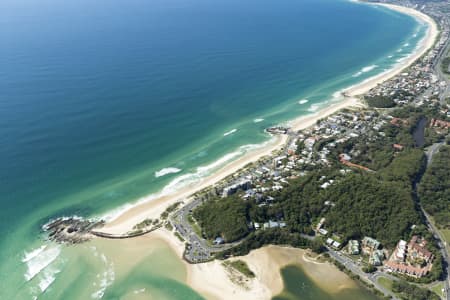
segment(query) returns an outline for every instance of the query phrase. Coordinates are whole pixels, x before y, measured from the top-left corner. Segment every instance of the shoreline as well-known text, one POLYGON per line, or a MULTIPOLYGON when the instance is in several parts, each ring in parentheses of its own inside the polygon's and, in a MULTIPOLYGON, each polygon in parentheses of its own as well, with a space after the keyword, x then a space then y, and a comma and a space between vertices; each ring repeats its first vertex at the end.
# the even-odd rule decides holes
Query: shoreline
MULTIPOLYGON (((226 269, 219 260, 205 263, 192 265, 182 259, 184 244, 177 239, 172 232, 162 228, 158 230, 145 235, 149 241, 156 239, 163 241, 173 249, 185 266, 187 271, 186 284, 208 299, 269 299, 281 293, 285 287, 279 270, 288 265, 301 265, 303 270, 321 289, 330 293, 335 293, 345 288, 356 287, 356 283, 345 274, 329 263, 321 263, 305 258, 307 250, 298 249, 275 246, 267 246, 251 251, 248 255, 237 258, 244 260, 257 277, 249 281, 246 288, 232 282, 226 269)), ((284 146, 287 140, 287 136, 283 135, 274 137, 263 147, 247 153, 194 184, 182 188, 171 194, 157 197, 153 195, 142 199, 111 221, 107 222, 101 231, 106 233, 119 234, 129 231, 136 224, 147 218, 158 218, 163 211, 170 205, 181 200, 188 200, 189 196, 206 187, 214 184, 264 156, 268 155, 284 146)), ((412 53, 390 69, 343 90, 346 95, 342 100, 334 102, 322 109, 312 114, 305 115, 290 121, 292 130, 298 131, 314 125, 317 120, 324 118, 344 108, 365 106, 360 100, 360 96, 381 83, 390 79, 400 73, 428 51, 433 46, 438 34, 437 24, 428 16, 413 9, 389 4, 358 2, 363 4, 383 6, 402 13, 407 14, 428 24, 427 32, 412 53)))
MULTIPOLYGON (((153 194, 138 200, 136 204, 126 205, 132 207, 127 208, 117 216, 105 224, 101 231, 106 233, 117 234, 124 233, 132 229, 133 226, 146 218, 158 218, 163 211, 170 205, 178 201, 186 200, 193 194, 209 186, 213 185, 228 176, 236 172, 248 164, 256 161, 262 157, 268 155, 284 146, 288 136, 283 135, 281 136, 276 136, 267 142, 267 145, 247 153, 235 160, 225 165, 207 177, 200 179, 198 183, 184 187, 170 194, 159 196, 153 194)), ((438 29, 436 23, 428 16, 420 12, 410 8, 389 4, 357 2, 363 4, 382 6, 411 16, 428 24, 427 33, 410 55, 390 69, 343 90, 347 94, 343 99, 328 106, 314 113, 302 116, 290 121, 291 129, 296 131, 305 129, 315 124, 317 120, 324 118, 342 109, 352 107, 365 106, 360 100, 359 96, 365 93, 379 84, 395 76, 400 73, 428 51, 433 45, 438 34, 438 29)))

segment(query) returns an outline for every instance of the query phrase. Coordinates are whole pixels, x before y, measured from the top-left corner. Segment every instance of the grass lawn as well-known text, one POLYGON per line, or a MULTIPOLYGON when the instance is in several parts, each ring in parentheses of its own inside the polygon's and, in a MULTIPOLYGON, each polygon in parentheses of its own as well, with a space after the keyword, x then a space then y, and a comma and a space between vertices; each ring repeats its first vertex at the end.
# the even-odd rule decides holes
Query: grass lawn
POLYGON ((442 296, 442 290, 444 287, 444 283, 442 282, 439 283, 430 288, 430 290, 437 294, 437 295, 442 296))
POLYGON ((450 229, 442 229, 440 230, 445 240, 446 240, 447 244, 450 244, 450 229))
POLYGON ((379 277, 377 280, 378 283, 382 286, 388 290, 392 291, 392 284, 393 284, 392 280, 389 279, 384 277, 379 277))

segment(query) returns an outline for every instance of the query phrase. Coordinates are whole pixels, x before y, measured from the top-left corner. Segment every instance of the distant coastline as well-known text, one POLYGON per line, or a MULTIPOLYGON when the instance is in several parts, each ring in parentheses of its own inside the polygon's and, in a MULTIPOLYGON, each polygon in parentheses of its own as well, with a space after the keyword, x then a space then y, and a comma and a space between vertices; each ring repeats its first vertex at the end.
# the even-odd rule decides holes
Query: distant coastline
MULTIPOLYGON (((159 197, 150 196, 142 199, 135 205, 131 207, 109 222, 102 228, 103 232, 119 234, 129 231, 133 226, 146 218, 157 218, 171 204, 177 201, 185 201, 194 193, 216 183, 226 177, 234 173, 246 165, 283 147, 287 140, 285 136, 274 136, 266 145, 248 153, 223 167, 212 175, 202 179, 196 185, 190 185, 170 194, 159 197)), ((428 25, 427 31, 424 37, 418 44, 415 50, 391 69, 367 79, 344 90, 345 96, 342 96, 342 100, 334 102, 326 107, 312 114, 300 117, 289 122, 293 130, 303 130, 315 124, 317 120, 324 118, 344 108, 364 105, 360 100, 360 96, 379 84, 397 75, 423 55, 432 47, 438 35, 438 27, 432 18, 414 9, 390 4, 370 3, 358 1, 358 3, 381 6, 413 17, 428 25)), ((274 296, 281 291, 280 283, 281 275, 277 272, 270 272, 262 267, 257 268, 257 279, 248 290, 238 289, 227 277, 226 272, 218 261, 199 265, 186 265, 188 272, 188 284, 192 285, 195 289, 214 299, 219 299, 227 295, 237 299, 265 298, 274 296), (265 280, 258 277, 265 273, 273 273, 273 278, 265 280), (214 284, 210 283, 214 278, 214 284), (211 284, 199 284, 202 282, 211 284)), ((170 233, 164 229, 150 234, 148 238, 162 239, 170 245, 181 258, 183 245, 170 233)), ((254 251, 244 258, 251 265, 255 265, 254 261, 267 261, 267 248, 254 251)), ((272 256, 282 255, 284 250, 279 248, 270 249, 272 256)), ((274 267, 273 263, 267 263, 266 268, 274 267)), ((287 264, 281 263, 275 267, 279 268, 287 264)), ((231 130, 225 134, 231 134, 231 130)), ((303 259, 301 263, 306 263, 303 259)))

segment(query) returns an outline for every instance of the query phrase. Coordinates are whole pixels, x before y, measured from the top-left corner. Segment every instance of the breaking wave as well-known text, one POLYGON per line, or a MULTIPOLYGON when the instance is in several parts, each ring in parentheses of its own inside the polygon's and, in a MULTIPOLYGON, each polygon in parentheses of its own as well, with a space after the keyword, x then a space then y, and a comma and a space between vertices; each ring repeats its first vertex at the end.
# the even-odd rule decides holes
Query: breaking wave
POLYGON ((22 262, 27 262, 35 257, 41 253, 47 246, 48 245, 42 245, 42 246, 33 250, 29 252, 25 252, 23 258, 22 257, 22 262))
POLYGON ((238 129, 233 129, 229 131, 224 133, 223 136, 227 136, 232 134, 238 131, 236 130, 238 129))
POLYGON ((369 72, 376 68, 377 67, 379 66, 375 65, 371 65, 369 66, 363 67, 361 70, 351 76, 354 77, 358 77, 365 73, 369 72))
POLYGON ((312 104, 307 110, 307 111, 311 112, 315 112, 321 107, 317 104, 312 104))
POLYGON ((52 263, 60 254, 61 250, 59 246, 55 246, 41 251, 33 257, 26 261, 27 270, 24 276, 27 281, 32 279, 44 269, 52 263))
POLYGON ((310 100, 306 99, 303 99, 297 102, 301 105, 306 103, 310 100))
POLYGON ((253 120, 254 123, 258 123, 264 121, 264 119, 262 118, 257 118, 253 120))
POLYGON ((173 167, 167 167, 169 168, 164 168, 160 170, 155 172, 155 177, 161 177, 170 174, 178 173, 178 172, 182 171, 181 169, 173 167))

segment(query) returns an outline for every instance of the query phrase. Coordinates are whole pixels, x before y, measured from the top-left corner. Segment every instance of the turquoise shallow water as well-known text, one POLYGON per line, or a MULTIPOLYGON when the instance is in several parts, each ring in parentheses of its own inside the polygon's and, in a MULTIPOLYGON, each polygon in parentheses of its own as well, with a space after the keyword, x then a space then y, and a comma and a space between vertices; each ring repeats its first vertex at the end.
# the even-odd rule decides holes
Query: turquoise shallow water
MULTIPOLYGON (((163 190, 167 192, 204 176, 268 139, 263 132, 264 128, 317 110, 328 101, 337 101, 336 92, 391 67, 414 48, 425 32, 425 26, 412 18, 386 9, 344 1, 328 0, 247 1, 165 0, 97 1, 7 0, 0 3, 0 186, 2 209, 0 213, 0 289, 7 299, 28 299, 30 294, 39 295, 45 287, 57 289, 57 277, 71 278, 67 273, 76 255, 65 249, 49 251, 50 247, 23 263, 24 257, 42 246, 39 227, 53 217, 65 215, 97 216, 107 214, 144 196, 163 190), (52 288, 51 278, 56 278, 52 288)), ((85 286, 83 279, 73 275, 73 286, 85 286)), ((95 264, 87 264, 84 269, 96 273, 95 264)))
POLYGON ((316 283, 307 276, 300 266, 290 265, 281 270, 282 277, 285 285, 284 291, 279 295, 273 298, 273 300, 353 300, 361 299, 370 300, 375 300, 379 299, 363 287, 358 285, 354 288, 347 288, 335 293, 328 293, 320 288, 316 283))

